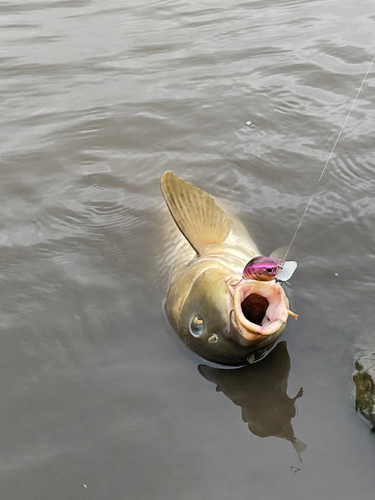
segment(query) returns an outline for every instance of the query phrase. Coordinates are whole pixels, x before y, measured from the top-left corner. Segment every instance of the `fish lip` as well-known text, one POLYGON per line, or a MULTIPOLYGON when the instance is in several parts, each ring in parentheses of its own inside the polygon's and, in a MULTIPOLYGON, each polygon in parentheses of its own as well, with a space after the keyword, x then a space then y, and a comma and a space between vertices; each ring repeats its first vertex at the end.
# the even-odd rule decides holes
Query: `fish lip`
POLYGON ((242 280, 235 286, 233 296, 233 306, 232 323, 243 338, 249 341, 258 341, 277 332, 283 327, 285 327, 288 317, 288 300, 280 284, 275 281, 266 281, 242 280), (262 321, 262 325, 252 322, 245 317, 241 304, 250 294, 257 294, 268 300, 268 304, 264 318, 268 317, 268 321, 262 321))

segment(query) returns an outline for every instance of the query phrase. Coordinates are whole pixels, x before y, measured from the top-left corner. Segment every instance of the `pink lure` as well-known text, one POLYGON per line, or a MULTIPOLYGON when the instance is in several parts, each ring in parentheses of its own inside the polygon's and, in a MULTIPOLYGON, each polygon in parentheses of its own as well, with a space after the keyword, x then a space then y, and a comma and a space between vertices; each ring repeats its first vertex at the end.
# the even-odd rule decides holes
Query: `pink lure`
POLYGON ((283 267, 284 261, 277 261, 269 257, 261 256, 257 256, 250 260, 246 265, 243 271, 243 279, 250 279, 260 281, 270 281, 275 279, 279 269, 283 267))

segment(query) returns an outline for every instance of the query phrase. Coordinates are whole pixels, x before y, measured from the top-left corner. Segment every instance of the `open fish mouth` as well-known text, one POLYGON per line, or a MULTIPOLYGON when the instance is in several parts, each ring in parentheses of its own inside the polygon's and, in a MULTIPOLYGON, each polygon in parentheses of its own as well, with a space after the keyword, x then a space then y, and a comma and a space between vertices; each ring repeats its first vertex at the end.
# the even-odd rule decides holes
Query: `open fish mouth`
POLYGON ((228 283, 233 300, 232 322, 237 330, 246 340, 253 341, 260 341, 262 337, 271 335, 285 328, 289 314, 298 319, 297 315, 291 312, 288 308, 288 300, 283 289, 280 284, 274 281, 265 281, 243 280, 234 285, 230 285, 231 279, 228 283))

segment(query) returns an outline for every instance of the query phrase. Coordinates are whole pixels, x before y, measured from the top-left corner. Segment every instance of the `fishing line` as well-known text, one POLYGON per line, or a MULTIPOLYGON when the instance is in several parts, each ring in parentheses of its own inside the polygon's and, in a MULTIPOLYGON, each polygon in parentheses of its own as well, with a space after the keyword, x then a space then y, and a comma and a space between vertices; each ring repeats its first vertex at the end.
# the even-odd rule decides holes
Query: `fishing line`
POLYGON ((311 195, 306 206, 304 211, 289 245, 285 254, 284 260, 285 260, 290 250, 298 232, 302 224, 304 218, 308 210, 312 200, 316 193, 319 185, 327 169, 329 163, 332 157, 336 147, 341 137, 349 119, 352 112, 353 111, 364 85, 371 70, 375 60, 375 55, 364 77, 350 109, 343 124, 338 136, 336 140, 325 164, 319 178, 311 195))

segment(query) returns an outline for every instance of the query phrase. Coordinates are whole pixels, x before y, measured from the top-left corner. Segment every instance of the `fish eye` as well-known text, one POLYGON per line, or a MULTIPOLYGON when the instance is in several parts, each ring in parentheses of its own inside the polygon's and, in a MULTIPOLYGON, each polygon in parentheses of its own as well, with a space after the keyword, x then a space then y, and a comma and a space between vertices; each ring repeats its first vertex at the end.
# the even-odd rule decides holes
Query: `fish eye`
POLYGON ((203 335, 205 331, 205 327, 203 318, 199 315, 196 315, 192 320, 189 328, 191 335, 197 338, 203 335))
POLYGON ((271 268, 264 269, 268 272, 271 273, 272 272, 272 268, 271 268))

